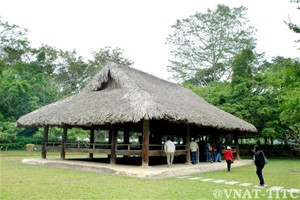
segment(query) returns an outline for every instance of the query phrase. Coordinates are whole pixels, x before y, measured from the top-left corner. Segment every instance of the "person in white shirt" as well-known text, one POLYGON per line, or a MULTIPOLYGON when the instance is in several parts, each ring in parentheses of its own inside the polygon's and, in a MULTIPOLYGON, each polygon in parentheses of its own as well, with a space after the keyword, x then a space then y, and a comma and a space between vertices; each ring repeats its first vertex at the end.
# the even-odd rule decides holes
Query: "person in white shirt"
POLYGON ((198 145, 195 141, 194 143, 194 138, 191 138, 190 147, 192 162, 192 164, 197 164, 197 155, 198 145))
POLYGON ((176 148, 174 144, 171 140, 170 136, 167 136, 167 140, 164 145, 164 150, 166 154, 167 161, 168 167, 171 167, 173 163, 174 156, 176 148))

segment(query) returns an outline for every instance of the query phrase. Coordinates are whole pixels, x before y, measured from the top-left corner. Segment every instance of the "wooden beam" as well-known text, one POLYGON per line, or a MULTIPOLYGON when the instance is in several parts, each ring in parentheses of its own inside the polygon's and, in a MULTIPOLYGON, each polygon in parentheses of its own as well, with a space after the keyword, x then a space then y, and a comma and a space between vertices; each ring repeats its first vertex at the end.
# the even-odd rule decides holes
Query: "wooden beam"
POLYGON ((190 131, 190 125, 187 126, 186 142, 186 164, 191 164, 190 148, 190 134, 191 136, 190 131))
POLYGON ((111 149, 110 164, 116 164, 116 156, 117 140, 117 131, 116 127, 112 127, 110 131, 111 139, 111 149))
POLYGON ((65 160, 66 148, 67 133, 67 128, 68 130, 67 126, 64 126, 63 128, 63 132, 61 146, 61 159, 64 160, 65 160))
MULTIPOLYGON (((93 126, 90 131, 90 148, 93 148, 94 144, 94 141, 95 136, 94 132, 95 134, 93 126)), ((89 158, 93 158, 93 153, 89 153, 89 158)))
POLYGON ((150 130, 150 122, 151 121, 143 119, 143 129, 142 146, 142 166, 148 166, 149 164, 149 146, 150 130))
POLYGON ((47 125, 45 126, 44 127, 43 139, 42 144, 42 159, 46 159, 47 153, 47 148, 48 136, 49 126, 47 125))

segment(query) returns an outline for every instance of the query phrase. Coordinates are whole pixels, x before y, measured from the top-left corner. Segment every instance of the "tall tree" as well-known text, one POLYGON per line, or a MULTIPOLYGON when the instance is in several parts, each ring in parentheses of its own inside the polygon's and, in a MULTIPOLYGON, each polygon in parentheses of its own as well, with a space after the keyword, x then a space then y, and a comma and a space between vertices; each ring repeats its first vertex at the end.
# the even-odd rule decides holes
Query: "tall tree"
MULTIPOLYGON (((289 19, 289 22, 285 22, 287 21, 284 22, 289 26, 290 29, 296 33, 300 33, 300 26, 297 24, 293 23, 291 19, 289 19)), ((299 3, 300 1, 300 0, 291 0, 292 3, 299 3)), ((300 10, 300 8, 298 5, 297 9, 300 10)))
MULTIPOLYGON (((17 132, 11 129, 14 125, 16 119, 25 114, 33 110, 62 98, 76 93, 89 82, 92 76, 103 67, 106 61, 111 61, 131 65, 133 62, 123 57, 123 50, 116 48, 106 47, 97 52, 94 52, 94 58, 88 62, 84 61, 83 57, 77 55, 77 51, 67 51, 59 50, 47 45, 43 45, 38 48, 32 48, 27 38, 28 30, 20 27, 16 25, 12 25, 7 22, 3 22, 0 17, 0 111, 0 138, 8 138, 11 132, 17 132), (1 135, 7 135, 4 137, 1 135)), ((23 130, 27 133, 22 132, 21 135, 32 135, 37 130, 23 130)))
POLYGON ((31 134, 25 134, 27 135, 31 135, 35 132, 32 128, 31 130, 16 129, 15 124, 15 120, 21 116, 35 109, 54 101, 58 96, 58 88, 54 85, 53 81, 49 75, 52 73, 53 68, 42 61, 43 56, 42 52, 37 49, 32 48, 27 38, 28 31, 16 25, 12 25, 7 22, 3 22, 0 17, 0 97, 0 142, 15 142, 17 138, 16 136, 24 131, 31 134))
POLYGON ((54 72, 55 81, 59 86, 62 94, 67 95, 67 96, 78 92, 89 82, 94 75, 104 67, 107 61, 110 61, 122 64, 129 65, 129 66, 133 64, 131 60, 124 57, 123 54, 123 50, 119 48, 113 48, 108 46, 108 47, 101 48, 97 52, 93 52, 93 58, 87 62, 84 61, 83 57, 77 55, 77 53, 75 50, 71 52, 69 51, 59 51, 57 54, 57 61, 53 62, 58 64, 54 72))
POLYGON ((79 92, 86 84, 90 74, 88 72, 88 64, 84 62, 83 57, 77 55, 77 53, 75 50, 71 51, 65 51, 59 50, 57 56, 58 56, 56 61, 57 63, 56 69, 55 69, 53 74, 55 82, 58 86, 62 95, 64 96, 68 96, 79 92))
MULTIPOLYGON (((289 19, 289 22, 285 21, 284 21, 292 31, 296 33, 300 33, 300 25, 293 22, 292 23, 292 19, 289 19)), ((289 0, 293 3, 299 3, 300 1, 300 0, 289 0)), ((300 42, 300 38, 299 40, 294 41, 297 43, 298 43, 300 42)), ((300 6, 299 6, 297 8, 300 12, 300 6)))
POLYGON ((167 44, 171 45, 172 50, 171 52, 174 58, 173 60, 170 60, 170 66, 168 66, 168 70, 172 72, 175 79, 180 81, 189 80, 193 80, 195 83, 202 84, 213 81, 218 81, 222 79, 231 77, 231 63, 233 58, 244 49, 252 49, 255 45, 255 39, 252 37, 255 31, 254 28, 248 25, 248 21, 245 16, 247 8, 242 6, 237 8, 230 8, 224 5, 218 5, 215 10, 208 9, 206 13, 197 13, 185 19, 179 20, 172 27, 174 31, 167 39, 167 44))
POLYGON ((7 64, 13 64, 17 61, 25 58, 25 54, 29 51, 30 47, 29 48, 30 43, 27 39, 28 30, 24 28, 18 27, 20 26, 10 24, 7 22, 2 21, 1 16, 0 17, 0 59, 7 64))
POLYGON ((117 63, 126 65, 130 66, 133 65, 133 61, 132 61, 129 59, 124 57, 123 52, 124 54, 124 50, 121 50, 123 49, 117 47, 115 48, 109 47, 111 46, 107 46, 103 48, 101 48, 97 51, 94 51, 93 54, 93 60, 90 60, 89 63, 91 65, 98 71, 100 69, 105 65, 107 61, 111 61, 117 63))
POLYGON ((299 131, 300 123, 299 118, 300 120, 300 78, 300 65, 298 60, 294 60, 289 58, 277 57, 273 59, 271 63, 266 62, 261 73, 262 82, 264 86, 263 95, 265 96, 269 96, 269 100, 268 103, 272 106, 268 107, 274 111, 267 119, 268 123, 266 128, 263 133, 270 133, 274 136, 283 140, 287 140, 288 137, 294 134, 298 134, 298 138, 300 138, 299 131), (274 120, 276 116, 277 120, 274 120))
POLYGON ((265 79, 269 85, 268 86, 268 90, 270 90, 277 95, 276 97, 280 111, 280 119, 282 123, 288 126, 300 126, 300 68, 300 64, 298 60, 289 59, 281 57, 275 57, 271 65, 265 73, 266 75, 265 79))
POLYGON ((300 138, 300 113, 300 61, 287 58, 279 57, 274 58, 271 63, 265 62, 258 67, 254 67, 256 56, 252 51, 246 50, 235 57, 233 64, 233 75, 232 82, 211 82, 204 86, 194 86, 185 82, 185 86, 188 87, 211 103, 224 110, 253 124, 257 128, 260 135, 266 139, 280 139, 285 142, 291 139, 298 142, 300 138))

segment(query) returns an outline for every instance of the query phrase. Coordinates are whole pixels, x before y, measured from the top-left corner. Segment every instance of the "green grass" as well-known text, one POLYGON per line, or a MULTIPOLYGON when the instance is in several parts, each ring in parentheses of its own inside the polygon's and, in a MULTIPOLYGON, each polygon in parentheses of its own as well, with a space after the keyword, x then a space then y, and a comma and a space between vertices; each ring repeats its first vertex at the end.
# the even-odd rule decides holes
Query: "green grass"
MULTIPOLYGON (((253 190, 253 186, 245 187, 237 185, 227 185, 223 183, 215 183, 196 180, 180 179, 175 177, 162 179, 146 179, 87 172, 43 166, 26 165, 19 162, 25 158, 40 158, 40 152, 12 151, 1 151, 1 190, 0 199, 65 199, 165 199, 214 199, 213 192, 218 189, 225 190, 242 190, 243 193, 247 190, 253 190)), ((263 171, 265 181, 268 187, 261 189, 261 193, 266 193, 268 188, 272 186, 281 186, 285 188, 295 188, 300 189, 300 159, 284 159, 269 159, 269 163, 263 171)), ((257 184, 258 179, 255 173, 255 167, 254 165, 237 168, 233 165, 232 172, 218 171, 208 173, 194 174, 193 177, 199 177, 217 179, 221 179, 229 181, 234 181, 257 184)), ((48 153, 47 158, 58 158, 60 153, 48 153)), ((269 199, 271 198, 258 196, 262 199, 269 199)), ((288 199, 295 199, 287 195, 288 199)), ((251 193, 253 199, 255 196, 251 193)), ((75 154, 74 157, 79 156, 75 154)))

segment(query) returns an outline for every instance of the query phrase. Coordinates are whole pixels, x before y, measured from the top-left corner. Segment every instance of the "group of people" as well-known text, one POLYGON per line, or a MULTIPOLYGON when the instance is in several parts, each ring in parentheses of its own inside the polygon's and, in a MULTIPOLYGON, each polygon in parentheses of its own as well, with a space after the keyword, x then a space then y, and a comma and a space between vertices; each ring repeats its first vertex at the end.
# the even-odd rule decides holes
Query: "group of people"
MULTIPOLYGON (((167 162, 167 166, 170 167, 172 166, 174 158, 175 151, 176 149, 175 145, 171 140, 170 136, 167 136, 167 140, 164 145, 164 150, 166 154, 167 162)), ((198 148, 199 148, 197 143, 195 142, 193 138, 191 138, 190 147, 191 154, 191 158, 192 164, 196 164, 198 162, 197 155, 198 148)))
MULTIPOLYGON (((214 152, 214 150, 210 143, 207 143, 206 152, 206 162, 210 161, 211 162, 221 162, 222 158, 221 153, 222 155, 222 145, 219 141, 217 147, 214 152), (215 155, 216 153, 216 157, 215 155)), ((164 145, 164 150, 166 154, 167 159, 167 163, 168 167, 171 167, 174 159, 174 156, 176 148, 174 143, 171 140, 170 136, 167 136, 167 140, 164 145)), ((199 148, 198 144, 194 141, 194 138, 191 138, 191 141, 189 145, 191 154, 191 160, 192 164, 197 164, 198 162, 198 155, 197 155, 199 148)))
POLYGON ((206 144, 205 154, 206 156, 206 162, 221 162, 222 158, 222 144, 219 140, 216 146, 212 145, 209 143, 206 144))
MULTIPOLYGON (((262 171, 267 161, 263 151, 261 149, 259 145, 261 143, 258 141, 253 150, 254 156, 253 155, 254 162, 256 166, 256 173, 258 177, 260 182, 259 186, 264 188, 264 180, 263 176, 262 171)), ((213 160, 215 162, 221 162, 222 146, 221 142, 218 142, 217 146, 214 150, 212 146, 209 142, 206 145, 206 162, 210 161, 212 164, 213 160), (215 151, 215 155, 214 157, 214 153, 215 151)), ((166 154, 168 167, 171 167, 173 163, 175 151, 176 149, 175 144, 172 142, 170 137, 168 136, 166 141, 164 145, 164 149, 166 154)), ((191 160, 192 164, 197 164, 198 161, 197 154, 199 148, 197 143, 194 140, 194 138, 191 138, 191 141, 189 145, 191 154, 191 160)), ((230 172, 231 168, 231 165, 234 161, 234 157, 230 146, 227 146, 225 151, 224 152, 224 159, 226 160, 227 166, 227 172, 230 172)))
MULTIPOLYGON (((214 150, 210 143, 207 143, 206 148, 206 162, 210 161, 211 162, 221 162, 222 158, 221 153, 222 155, 222 146, 221 142, 218 142, 217 148, 214 150), (216 157, 215 155, 216 153, 216 157)), ((173 163, 175 151, 176 149, 175 145, 171 140, 170 136, 167 136, 167 140, 164 145, 164 150, 166 154, 167 159, 167 163, 168 167, 171 167, 173 163)), ((198 155, 197 155, 199 148, 198 144, 194 141, 194 138, 191 138, 191 141, 189 145, 191 154, 191 160, 192 164, 197 164, 198 162, 198 155)))

